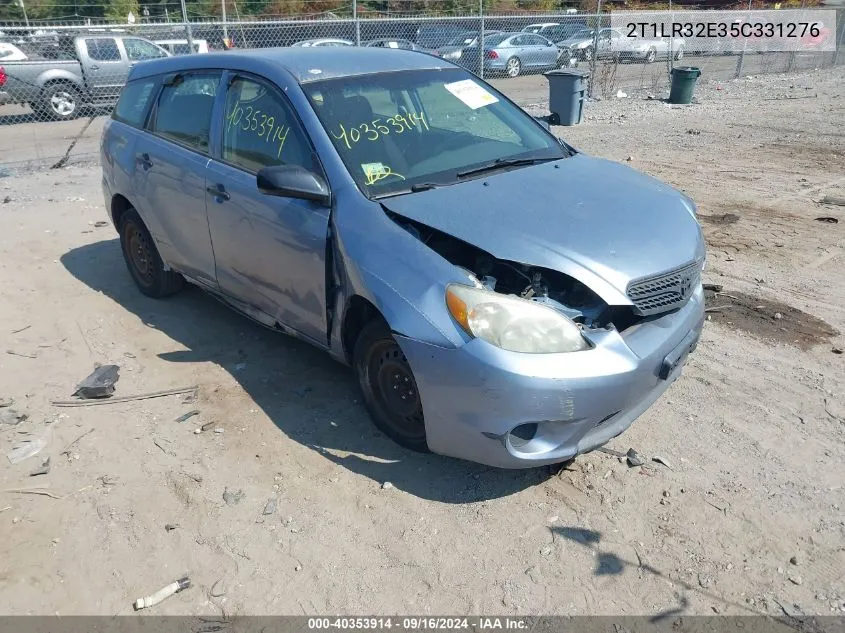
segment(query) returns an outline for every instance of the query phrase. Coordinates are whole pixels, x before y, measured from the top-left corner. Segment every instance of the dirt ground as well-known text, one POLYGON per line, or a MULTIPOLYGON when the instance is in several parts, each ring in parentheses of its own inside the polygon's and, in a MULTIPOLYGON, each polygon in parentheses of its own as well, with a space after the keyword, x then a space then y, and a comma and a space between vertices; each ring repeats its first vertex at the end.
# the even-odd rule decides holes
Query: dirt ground
POLYGON ((604 451, 582 456, 566 470, 500 471, 460 461, 405 452, 377 432, 368 419, 348 370, 300 342, 261 329, 194 289, 162 302, 138 294, 123 264, 114 230, 105 221, 96 163, 0 177, 0 396, 29 418, 0 426, 0 614, 129 614, 132 602, 188 573, 194 585, 149 611, 161 614, 617 614, 843 614, 845 607, 845 339, 845 208, 816 203, 824 194, 845 196, 845 68, 839 70, 700 85, 697 105, 678 107, 640 98, 591 103, 585 124, 555 130, 584 151, 628 163, 684 190, 697 201, 710 249, 704 280, 724 287, 709 298, 712 319, 678 383, 609 448, 640 451, 647 463, 634 469, 604 451), (50 399, 66 400, 97 362, 121 365, 116 397, 198 384, 198 399, 186 404, 182 395, 80 408, 55 408, 50 399), (39 454, 13 466, 4 455, 22 440, 41 438, 47 443, 39 454), (51 470, 47 475, 29 476, 49 455, 51 470), (196 408, 201 413, 182 423, 174 419, 196 408))

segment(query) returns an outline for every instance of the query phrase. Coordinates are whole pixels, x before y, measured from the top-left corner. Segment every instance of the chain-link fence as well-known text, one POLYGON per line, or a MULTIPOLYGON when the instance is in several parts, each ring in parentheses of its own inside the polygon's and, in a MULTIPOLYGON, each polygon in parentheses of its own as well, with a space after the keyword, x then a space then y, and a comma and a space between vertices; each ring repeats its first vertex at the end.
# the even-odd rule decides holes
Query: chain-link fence
MULTIPOLYGON (((608 97, 620 90, 650 92, 657 98, 665 95, 674 65, 693 65, 701 68, 703 78, 726 80, 741 76, 829 67, 845 60, 845 11, 839 11, 836 29, 832 25, 798 52, 751 52, 743 38, 642 37, 633 48, 621 50, 613 42, 619 31, 611 28, 611 14, 560 13, 484 14, 480 2, 478 14, 466 16, 399 15, 359 12, 355 3, 345 17, 331 12, 305 18, 200 21, 183 19, 178 22, 129 16, 129 24, 41 24, 0 23, 0 164, 60 158, 70 143, 83 138, 74 154, 94 154, 103 116, 108 115, 133 64, 165 55, 200 54, 226 49, 313 46, 370 46, 418 50, 447 59, 491 81, 519 103, 542 103, 548 88, 542 73, 554 68, 577 67, 590 73, 589 88, 594 97, 608 97), (818 51, 821 40, 836 42, 836 50, 818 51), (61 124, 82 117, 83 121, 61 124)), ((741 21, 748 18, 740 12, 715 15, 714 19, 741 21)), ((239 17, 236 3, 229 16, 239 17)))

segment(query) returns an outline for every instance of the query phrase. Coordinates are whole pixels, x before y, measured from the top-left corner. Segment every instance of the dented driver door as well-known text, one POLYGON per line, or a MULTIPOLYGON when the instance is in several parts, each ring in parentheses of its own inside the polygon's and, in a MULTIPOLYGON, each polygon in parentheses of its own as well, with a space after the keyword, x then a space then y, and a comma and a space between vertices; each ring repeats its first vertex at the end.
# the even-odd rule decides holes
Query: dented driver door
POLYGON ((271 84, 258 77, 231 74, 223 104, 216 117, 222 129, 220 149, 208 166, 206 191, 210 232, 214 249, 218 284, 223 292, 263 312, 322 346, 326 346, 326 249, 329 209, 310 201, 262 194, 257 187, 256 174, 262 167, 285 164, 300 166, 313 171, 319 168, 311 144, 286 97, 271 84))

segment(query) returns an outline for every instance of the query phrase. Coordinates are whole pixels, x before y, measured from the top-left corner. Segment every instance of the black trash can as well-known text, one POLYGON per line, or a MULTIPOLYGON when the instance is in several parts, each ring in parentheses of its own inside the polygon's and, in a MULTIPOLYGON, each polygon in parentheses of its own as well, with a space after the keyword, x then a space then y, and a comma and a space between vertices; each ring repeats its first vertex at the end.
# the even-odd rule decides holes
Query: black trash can
POLYGON ((690 104, 692 99, 696 83, 701 74, 700 68, 695 67, 677 67, 672 69, 672 78, 669 102, 673 104, 690 104))
POLYGON ((549 107, 551 114, 550 123, 554 125, 563 125, 568 126, 580 123, 583 119, 583 113, 587 86, 586 82, 589 77, 589 73, 567 69, 559 69, 544 73, 549 83, 549 107))

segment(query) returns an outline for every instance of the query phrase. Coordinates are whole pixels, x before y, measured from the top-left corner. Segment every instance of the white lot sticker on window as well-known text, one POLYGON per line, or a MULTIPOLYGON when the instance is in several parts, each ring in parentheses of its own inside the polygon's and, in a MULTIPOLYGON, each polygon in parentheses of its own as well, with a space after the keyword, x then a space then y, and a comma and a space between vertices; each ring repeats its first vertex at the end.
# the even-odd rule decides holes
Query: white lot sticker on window
POLYGON ((498 98, 473 81, 468 79, 443 85, 446 89, 470 108, 474 110, 494 103, 498 102, 498 98))
POLYGON ((388 47, 391 48, 398 48, 398 43, 396 42, 390 41, 392 42, 388 42, 388 47))

